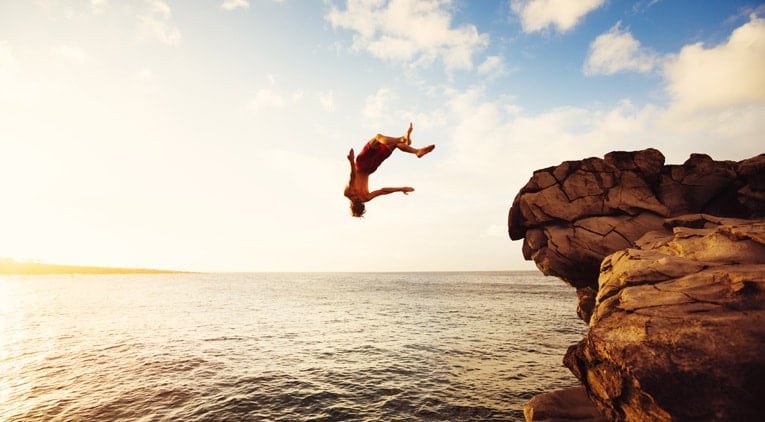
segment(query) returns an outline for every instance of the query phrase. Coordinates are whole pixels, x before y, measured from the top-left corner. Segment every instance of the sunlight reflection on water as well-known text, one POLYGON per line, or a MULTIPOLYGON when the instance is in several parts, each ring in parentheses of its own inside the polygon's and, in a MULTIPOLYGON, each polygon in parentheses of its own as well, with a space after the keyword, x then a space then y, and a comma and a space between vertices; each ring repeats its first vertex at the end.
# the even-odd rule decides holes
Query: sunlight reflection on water
POLYGON ((575 316, 576 293, 559 281, 531 273, 269 274, 209 274, 12 277, 0 278, 0 396, 0 420, 170 419, 187 420, 235 419, 302 420, 522 420, 522 404, 537 392, 574 385, 575 380, 560 363, 567 347, 580 339, 586 328, 575 316))

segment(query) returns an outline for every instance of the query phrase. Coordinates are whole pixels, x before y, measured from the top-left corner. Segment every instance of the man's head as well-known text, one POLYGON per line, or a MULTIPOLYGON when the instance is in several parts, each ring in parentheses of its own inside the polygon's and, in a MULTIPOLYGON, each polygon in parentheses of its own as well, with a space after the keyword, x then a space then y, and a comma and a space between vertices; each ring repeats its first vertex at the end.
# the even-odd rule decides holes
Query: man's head
POLYGON ((352 216, 357 217, 361 217, 364 215, 365 211, 365 206, 364 202, 360 201, 355 201, 351 200, 350 208, 352 216))

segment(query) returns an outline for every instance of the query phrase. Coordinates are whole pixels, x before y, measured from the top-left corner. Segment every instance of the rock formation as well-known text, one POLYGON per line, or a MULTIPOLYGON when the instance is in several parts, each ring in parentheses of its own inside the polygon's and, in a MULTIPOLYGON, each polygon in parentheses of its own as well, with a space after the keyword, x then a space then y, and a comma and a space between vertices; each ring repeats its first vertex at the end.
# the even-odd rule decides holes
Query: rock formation
POLYGON ((652 232, 641 238, 636 247, 617 252, 605 258, 602 264, 595 311, 590 322, 590 330, 584 340, 569 350, 565 363, 586 386, 591 398, 610 419, 635 421, 688 420, 715 420, 734 421, 759 420, 765 412, 765 354, 761 353, 765 342, 765 220, 726 220, 703 215, 667 220, 671 233, 652 232))
POLYGON ((761 353, 765 340, 765 154, 741 162, 715 161, 706 155, 694 154, 683 165, 665 165, 662 153, 649 149, 635 152, 612 152, 602 159, 591 158, 537 171, 516 197, 509 214, 509 232, 512 239, 524 239, 523 252, 526 259, 533 259, 543 273, 557 276, 577 289, 580 301, 578 315, 590 325, 589 333, 566 354, 565 363, 582 382, 590 399, 607 418, 617 420, 753 420, 765 413, 765 354, 761 353))
POLYGON ((577 289, 580 299, 580 317, 588 321, 598 287, 597 282, 601 262, 608 254, 630 247, 645 233, 662 228, 665 218, 694 213, 704 213, 721 217, 750 218, 765 216, 765 154, 741 162, 715 161, 703 154, 694 154, 682 165, 664 165, 664 156, 656 149, 647 149, 635 152, 611 152, 604 157, 565 162, 558 166, 536 171, 515 198, 509 214, 509 234, 512 240, 524 239, 523 253, 526 260, 533 260, 544 274, 557 276, 577 289))
POLYGON ((551 392, 538 395, 532 398, 524 408, 524 416, 527 421, 544 422, 607 422, 607 420, 592 404, 588 398, 585 388, 580 386, 551 392))

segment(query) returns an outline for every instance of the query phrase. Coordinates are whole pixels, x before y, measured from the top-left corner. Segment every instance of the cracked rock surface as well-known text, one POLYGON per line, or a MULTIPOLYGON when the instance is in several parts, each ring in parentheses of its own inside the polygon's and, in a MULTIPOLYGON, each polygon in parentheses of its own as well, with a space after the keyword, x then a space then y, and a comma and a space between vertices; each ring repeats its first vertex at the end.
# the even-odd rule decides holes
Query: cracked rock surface
POLYGON ((577 289, 580 297, 580 317, 587 321, 591 313, 601 262, 606 256, 617 251, 636 246, 636 241, 647 232, 662 229, 666 218, 698 213, 735 218, 755 218, 765 216, 765 154, 741 161, 716 161, 704 154, 694 154, 682 165, 664 165, 665 158, 657 149, 648 149, 631 152, 611 152, 603 157, 565 162, 557 166, 536 171, 515 198, 508 217, 509 236, 514 240, 523 239, 523 255, 528 260, 533 260, 544 274, 558 277, 577 289))
POLYGON ((746 220, 726 219, 703 215, 690 215, 669 221, 666 230, 648 233, 637 242, 638 246, 617 252, 603 259, 595 308, 589 326, 589 332, 581 342, 570 348, 564 362, 583 383, 590 398, 608 419, 632 421, 707 420, 758 420, 765 412, 765 297, 765 220, 746 220))
MULTIPOLYGON (((524 240, 523 254, 545 274, 554 275, 576 288, 579 299, 578 314, 589 326, 589 333, 565 355, 564 363, 580 379, 588 397, 600 413, 609 420, 643 421, 686 420, 760 420, 765 411, 765 240, 765 154, 741 161, 716 161, 703 154, 694 154, 682 165, 665 165, 663 155, 655 149, 630 152, 613 152, 602 158, 590 158, 536 171, 514 200, 508 220, 510 238, 524 240)), ((549 409, 537 408, 535 414, 549 414, 549 409)))

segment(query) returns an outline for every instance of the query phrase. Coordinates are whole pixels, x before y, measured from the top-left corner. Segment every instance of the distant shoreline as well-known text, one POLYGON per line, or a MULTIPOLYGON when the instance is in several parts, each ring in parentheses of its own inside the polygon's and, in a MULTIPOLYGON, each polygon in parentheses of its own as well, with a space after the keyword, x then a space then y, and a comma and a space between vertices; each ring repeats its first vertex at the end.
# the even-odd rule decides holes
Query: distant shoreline
POLYGON ((19 262, 9 258, 0 258, 0 275, 42 275, 65 274, 160 274, 187 273, 183 271, 136 268, 123 268, 84 266, 72 265, 49 264, 30 262, 19 262))

